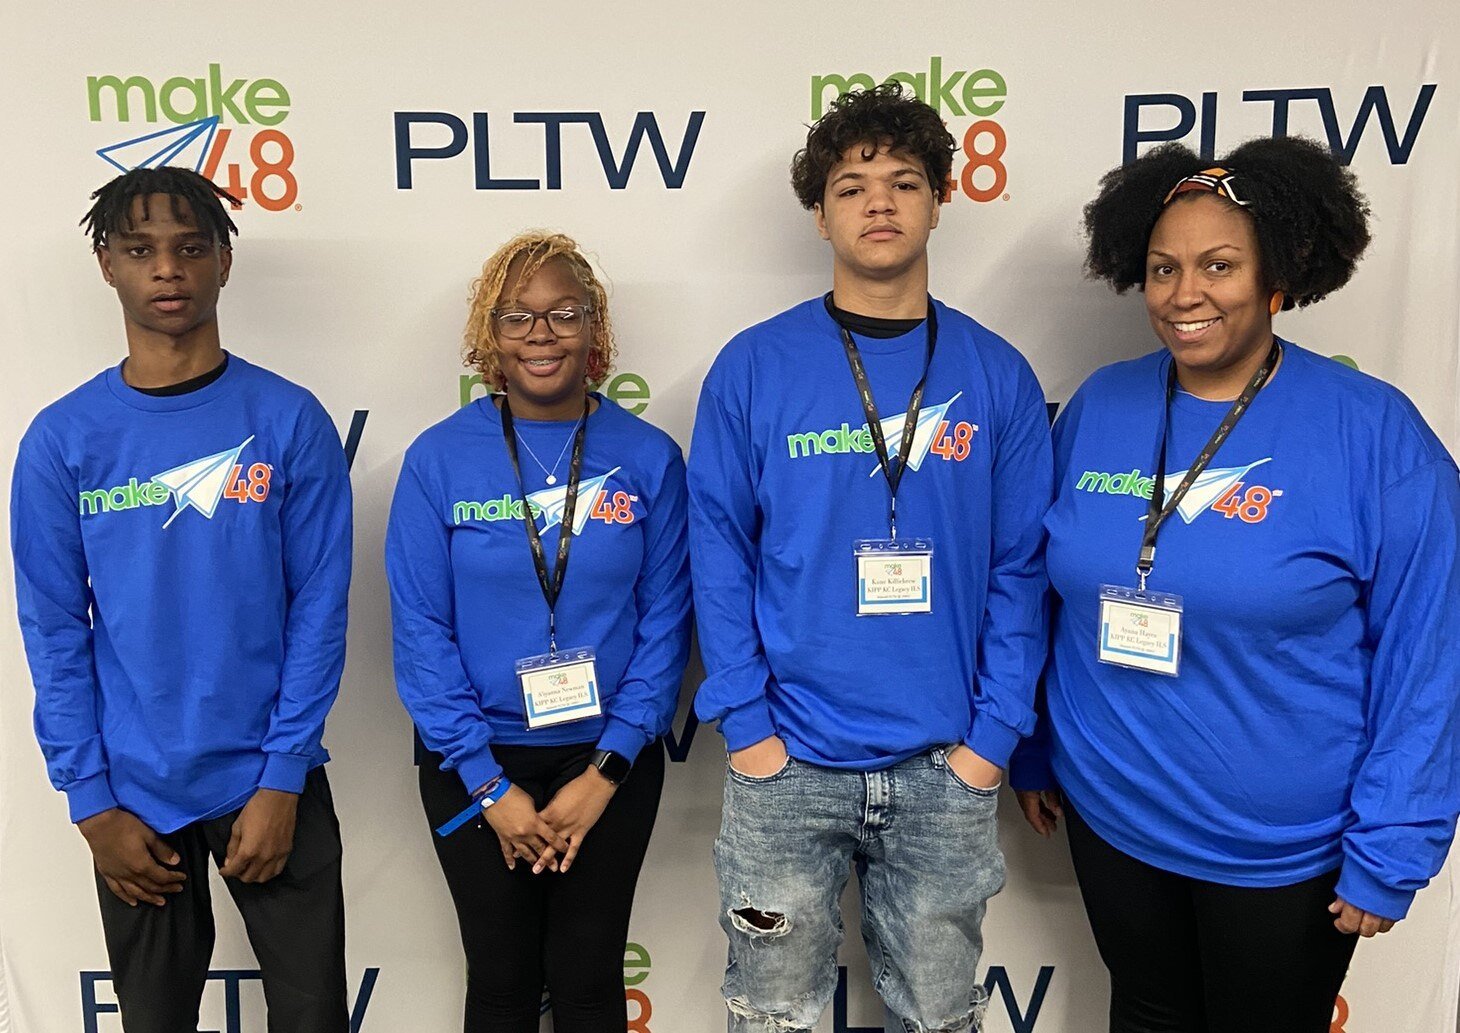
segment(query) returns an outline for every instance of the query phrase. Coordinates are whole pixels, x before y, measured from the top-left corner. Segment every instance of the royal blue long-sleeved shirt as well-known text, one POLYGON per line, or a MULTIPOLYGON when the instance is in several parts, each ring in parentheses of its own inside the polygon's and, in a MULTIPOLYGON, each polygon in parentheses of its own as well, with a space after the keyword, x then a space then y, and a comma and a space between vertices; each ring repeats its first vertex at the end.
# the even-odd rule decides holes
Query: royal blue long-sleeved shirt
POLYGON ((351 553, 351 492, 341 442, 327 414, 310 392, 233 355, 220 379, 188 394, 158 397, 127 387, 118 367, 104 372, 40 412, 21 441, 12 487, 11 522, 20 622, 36 691, 35 726, 53 785, 67 793, 73 822, 120 805, 162 833, 236 809, 260 787, 299 793, 308 770, 328 760, 320 737, 342 673, 351 553))
MULTIPOLYGON (((1184 597, 1184 637, 1178 678, 1097 663, 1098 590, 1103 582, 1131 587, 1157 448, 1169 358, 1164 352, 1101 369, 1077 392, 1055 427, 1057 499, 1047 519, 1049 572, 1057 600, 1046 694, 1049 728, 1016 756, 1014 786, 1041 789, 1057 779, 1091 827, 1119 849, 1158 867, 1229 885, 1286 885, 1341 867, 1338 895, 1359 908, 1397 920, 1445 859, 1460 809, 1460 653, 1460 484, 1453 461, 1404 395, 1375 379, 1289 343, 1278 371, 1216 454, 1206 476, 1162 527, 1149 588, 1184 597)), ((1231 405, 1178 393, 1173 404, 1166 484, 1171 491, 1231 405)))
MULTIPOLYGON (((1046 648, 1041 519, 1050 499, 1051 459, 1045 400, 1028 363, 1006 342, 961 313, 936 302, 938 341, 927 381, 918 431, 898 495, 898 536, 933 539, 932 613, 857 617, 853 542, 888 537, 889 488, 881 472, 837 326, 818 297, 743 332, 724 348, 703 385, 694 432, 689 469, 691 546, 699 640, 708 675, 695 700, 700 719, 718 720, 731 752, 778 734, 792 756, 825 766, 869 770, 887 767, 934 745, 963 742, 993 764, 1004 765, 1019 738, 1033 728, 1032 698, 1046 648)), ((857 338, 890 448, 898 448, 907 402, 924 368, 925 324, 894 339, 857 338)))
MULTIPOLYGON (((397 689, 422 738, 473 791, 502 773, 491 745, 555 745, 590 741, 631 759, 670 727, 687 658, 690 614, 683 459, 672 438, 599 395, 588 419, 574 534, 557 614, 559 648, 593 647, 604 715, 529 731, 514 663, 548 651, 548 612, 529 549, 518 486, 506 449, 500 412, 490 398, 480 399, 422 433, 406 453, 390 514, 385 553, 392 604, 397 689)), ((555 562, 576 421, 534 421, 515 418, 525 490, 536 509, 549 571, 555 562), (556 485, 545 479, 556 463, 556 485)))

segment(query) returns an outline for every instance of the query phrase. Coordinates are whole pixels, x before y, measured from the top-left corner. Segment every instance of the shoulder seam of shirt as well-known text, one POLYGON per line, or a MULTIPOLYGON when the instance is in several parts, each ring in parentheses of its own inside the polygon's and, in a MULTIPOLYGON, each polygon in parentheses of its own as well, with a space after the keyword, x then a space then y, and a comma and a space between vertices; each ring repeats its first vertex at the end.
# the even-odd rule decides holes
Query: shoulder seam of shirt
POLYGON ((721 412, 727 417, 733 420, 743 428, 746 424, 745 419, 740 415, 732 411, 725 403, 718 390, 707 383, 705 393, 721 412))
POLYGON ((1416 465, 1387 484, 1381 490, 1381 494, 1390 491, 1402 483, 1421 473, 1428 471, 1431 467, 1440 466, 1449 467, 1452 471, 1456 469, 1454 461, 1447 456, 1443 457, 1433 458, 1426 462, 1416 465))
POLYGON ((302 443, 289 450, 295 454, 306 452, 327 429, 334 433, 337 441, 339 440, 338 430, 326 412, 326 418, 321 424, 310 431, 302 443))

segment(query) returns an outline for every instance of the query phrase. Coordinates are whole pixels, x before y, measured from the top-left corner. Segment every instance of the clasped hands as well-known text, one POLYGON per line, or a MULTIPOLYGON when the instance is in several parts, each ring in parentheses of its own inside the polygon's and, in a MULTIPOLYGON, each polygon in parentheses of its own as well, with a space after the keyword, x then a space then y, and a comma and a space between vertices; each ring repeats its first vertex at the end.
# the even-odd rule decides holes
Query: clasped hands
MULTIPOLYGON (((95 865, 109 890, 132 908, 143 902, 162 907, 166 896, 182 892, 187 876, 175 867, 182 861, 177 851, 137 816, 117 806, 77 823, 92 852, 95 865)), ((292 850, 299 794, 262 788, 256 791, 233 824, 220 875, 249 883, 264 883, 282 873, 292 850)))
POLYGON ((537 811, 531 796, 514 784, 500 800, 485 810, 484 817, 497 836, 508 870, 514 870, 519 858, 531 863, 533 875, 545 870, 566 873, 576 858, 586 836, 602 815, 617 787, 591 765, 558 791, 541 812, 537 811))

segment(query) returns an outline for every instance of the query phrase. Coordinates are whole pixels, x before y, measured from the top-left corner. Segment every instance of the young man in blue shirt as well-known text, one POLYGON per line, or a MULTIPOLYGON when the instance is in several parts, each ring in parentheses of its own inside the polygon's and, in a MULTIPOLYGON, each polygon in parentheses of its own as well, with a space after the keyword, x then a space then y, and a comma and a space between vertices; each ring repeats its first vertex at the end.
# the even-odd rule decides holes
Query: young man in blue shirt
POLYGON ((897 1029, 957 1033, 977 1028, 987 997, 976 977, 985 902, 1003 886, 1004 868, 996 837, 996 794, 1011 751, 1033 727, 1032 699, 1046 644, 1041 523, 1051 493, 1051 455, 1044 397, 1026 361, 1000 337, 928 295, 927 239, 938 223, 954 145, 937 112, 890 85, 842 96, 814 127, 792 166, 793 186, 833 253, 833 290, 739 334, 720 354, 702 388, 689 465, 691 548, 695 604, 707 676, 695 703, 701 719, 720 721, 729 754, 722 827, 715 849, 730 956, 724 988, 731 1030, 810 1031, 835 991, 839 896, 854 863, 861 880, 864 934, 877 986, 897 1029))
POLYGON ((351 496, 343 450, 332 422, 311 393, 222 350, 215 306, 231 270, 233 224, 221 202, 233 199, 193 171, 168 167, 130 171, 99 189, 86 221, 103 276, 121 301, 128 346, 127 358, 41 411, 21 441, 11 492, 12 537, 20 621, 36 690, 35 727, 52 783, 67 794, 71 816, 92 851, 113 981, 126 1033, 170 1033, 195 1029, 215 935, 206 867, 210 853, 239 908, 260 965, 272 1031, 343 1033, 347 1028, 339 832, 323 767, 322 730, 342 672, 351 541, 351 496))

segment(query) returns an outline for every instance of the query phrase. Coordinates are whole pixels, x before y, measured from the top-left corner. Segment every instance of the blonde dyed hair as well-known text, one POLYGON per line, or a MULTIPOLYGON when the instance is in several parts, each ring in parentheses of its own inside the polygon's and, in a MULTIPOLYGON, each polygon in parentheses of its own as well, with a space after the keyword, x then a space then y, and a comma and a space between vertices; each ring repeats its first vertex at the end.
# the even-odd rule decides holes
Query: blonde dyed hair
POLYGON ((488 258, 470 288, 469 313, 464 335, 463 364, 479 372, 485 385, 500 391, 506 387, 500 363, 500 348, 491 313, 503 304, 515 302, 517 298, 504 296, 512 265, 520 258, 524 259, 516 278, 516 285, 520 290, 548 261, 559 260, 565 262, 573 275, 586 292, 593 310, 590 315, 591 342, 585 370, 585 384, 598 384, 611 372, 617 351, 608 312, 606 289, 573 239, 563 234, 529 230, 512 238, 488 258))

